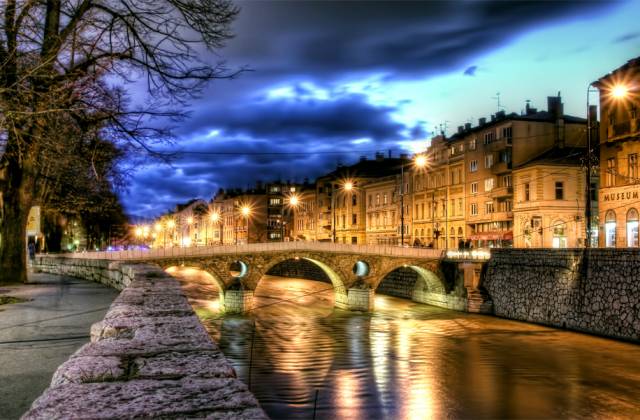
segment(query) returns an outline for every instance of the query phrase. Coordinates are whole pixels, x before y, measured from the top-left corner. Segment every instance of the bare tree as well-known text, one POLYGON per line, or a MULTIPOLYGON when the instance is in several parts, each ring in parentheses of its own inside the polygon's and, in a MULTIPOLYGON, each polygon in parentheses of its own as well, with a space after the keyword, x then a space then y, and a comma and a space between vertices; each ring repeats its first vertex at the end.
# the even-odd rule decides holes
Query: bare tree
POLYGON ((28 211, 32 204, 46 196, 57 177, 46 158, 56 147, 56 129, 62 120, 74 126, 81 143, 82 133, 99 130, 121 150, 134 154, 153 153, 153 142, 169 139, 169 133, 152 121, 153 117, 180 117, 174 109, 199 93, 209 80, 234 76, 220 63, 208 63, 201 58, 207 50, 219 49, 231 35, 230 26, 239 10, 226 0, 5 0, 0 5, 0 120, 3 130, 1 140, 4 152, 0 160, 1 225, 0 232, 0 282, 26 281, 25 257, 25 234, 28 211), (152 104, 132 110, 124 90, 115 84, 144 80, 152 104))

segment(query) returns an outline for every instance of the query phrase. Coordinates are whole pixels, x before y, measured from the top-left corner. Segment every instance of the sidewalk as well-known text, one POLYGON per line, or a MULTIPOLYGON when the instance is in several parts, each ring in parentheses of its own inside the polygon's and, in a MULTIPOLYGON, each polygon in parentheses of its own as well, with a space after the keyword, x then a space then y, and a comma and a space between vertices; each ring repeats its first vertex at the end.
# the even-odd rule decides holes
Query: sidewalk
POLYGON ((29 275, 30 284, 24 285, 0 286, 0 294, 29 299, 30 301, 14 304, 0 305, 0 419, 15 419, 20 417, 30 406, 33 401, 48 387, 54 371, 76 350, 83 344, 89 341, 89 331, 91 324, 102 319, 112 301, 118 295, 117 291, 102 285, 72 278, 38 273, 29 275))

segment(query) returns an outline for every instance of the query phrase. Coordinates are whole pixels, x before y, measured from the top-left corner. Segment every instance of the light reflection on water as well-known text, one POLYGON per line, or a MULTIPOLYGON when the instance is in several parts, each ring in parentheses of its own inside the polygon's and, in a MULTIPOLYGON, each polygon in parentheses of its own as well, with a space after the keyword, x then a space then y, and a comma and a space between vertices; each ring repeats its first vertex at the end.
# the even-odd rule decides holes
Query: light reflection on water
POLYGON ((173 274, 186 277, 185 288, 196 310, 225 354, 234 365, 240 378, 248 383, 266 411, 274 419, 311 419, 315 391, 319 390, 317 418, 357 419, 397 418, 408 419, 437 418, 549 418, 640 417, 640 346, 574 333, 485 316, 465 314, 380 295, 376 296, 376 311, 372 314, 352 313, 333 308, 333 297, 326 284, 307 280, 265 277, 256 291, 256 306, 268 305, 280 299, 295 299, 256 310, 246 317, 218 315, 216 307, 217 291, 199 272, 176 270, 173 274), (254 345, 250 382, 248 365, 253 332, 254 345), (302 296, 312 291, 321 291, 317 294, 302 296))

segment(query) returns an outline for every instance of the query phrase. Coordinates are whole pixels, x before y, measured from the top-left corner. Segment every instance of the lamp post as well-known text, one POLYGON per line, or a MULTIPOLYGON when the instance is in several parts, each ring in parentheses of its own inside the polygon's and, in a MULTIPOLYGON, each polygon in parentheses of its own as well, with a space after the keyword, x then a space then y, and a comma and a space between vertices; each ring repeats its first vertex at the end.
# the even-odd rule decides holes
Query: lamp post
POLYGON ((172 234, 171 241, 172 247, 174 243, 174 239, 173 237, 175 234, 175 227, 176 225, 174 220, 172 219, 171 219, 167 222, 167 226, 170 230, 171 229, 172 234))
POLYGON ((243 215, 246 219, 246 243, 249 244, 249 219, 251 211, 250 207, 246 205, 244 205, 241 209, 242 216, 243 215))
POLYGON ((340 189, 347 191, 352 191, 354 187, 353 181, 348 180, 343 183, 341 188, 339 188, 332 192, 332 205, 333 221, 332 226, 333 230, 332 237, 332 242, 335 243, 336 241, 336 213, 335 209, 337 200, 336 197, 340 189))
MULTIPOLYGON (((592 114, 595 114, 596 108, 592 111, 590 103, 590 93, 598 91, 590 89, 594 83, 592 82, 587 87, 586 97, 587 107, 587 131, 586 184, 585 210, 586 228, 586 239, 585 248, 591 248, 592 232, 591 223, 592 225, 591 192, 592 150, 592 114)), ((629 92, 629 87, 624 84, 617 84, 609 89, 609 94, 613 99, 618 100, 626 98, 629 92)))
MULTIPOLYGON (((405 229, 404 216, 404 197, 405 193, 404 188, 404 174, 405 162, 401 162, 401 174, 400 197, 400 201, 401 209, 400 213, 401 225, 401 241, 400 246, 404 246, 404 233, 405 229)), ((423 154, 418 154, 413 161, 414 166, 417 168, 422 168, 426 167, 427 163, 427 157, 423 154)))
MULTIPOLYGON (((287 203, 289 208, 293 209, 297 208, 297 207, 299 203, 299 198, 294 194, 290 194, 288 198, 288 203, 287 203)), ((281 217, 282 229, 282 234, 281 238, 283 242, 284 240, 285 231, 284 226, 284 204, 283 202, 282 209, 283 209, 281 217)))

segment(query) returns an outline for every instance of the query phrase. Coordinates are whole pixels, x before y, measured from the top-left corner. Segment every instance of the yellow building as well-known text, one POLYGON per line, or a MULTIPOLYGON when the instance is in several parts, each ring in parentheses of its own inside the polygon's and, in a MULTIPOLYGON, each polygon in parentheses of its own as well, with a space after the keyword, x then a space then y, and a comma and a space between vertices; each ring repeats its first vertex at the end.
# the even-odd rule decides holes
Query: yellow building
MULTIPOLYGON (((399 176, 393 175, 374 180, 363 187, 366 201, 366 244, 373 244, 396 245, 400 243, 400 208, 399 183, 399 176)), ((406 233, 410 232, 410 219, 405 214, 406 233)), ((404 238, 408 241, 409 238, 404 238)))
POLYGON ((514 193, 513 197, 514 231, 513 243, 514 247, 535 248, 572 248, 584 246, 586 233, 584 212, 585 204, 585 170, 582 165, 587 148, 554 148, 513 169, 514 193))
POLYGON ((468 238, 472 240, 474 247, 514 246, 514 226, 514 201, 513 190, 519 186, 514 184, 512 170, 527 162, 532 158, 556 147, 563 148, 569 153, 573 147, 583 147, 586 142, 586 119, 564 115, 561 97, 548 97, 548 111, 540 111, 527 105, 525 112, 521 114, 499 112, 492 116, 490 121, 481 118, 477 127, 459 127, 458 132, 449 141, 456 142, 460 140, 464 141, 465 153, 466 218, 468 238))
POLYGON ((640 118, 637 111, 640 105, 640 57, 636 57, 594 83, 600 92, 600 173, 601 187, 599 193, 599 219, 600 247, 639 247, 638 229, 640 204, 640 179, 638 157, 640 153, 640 118))

